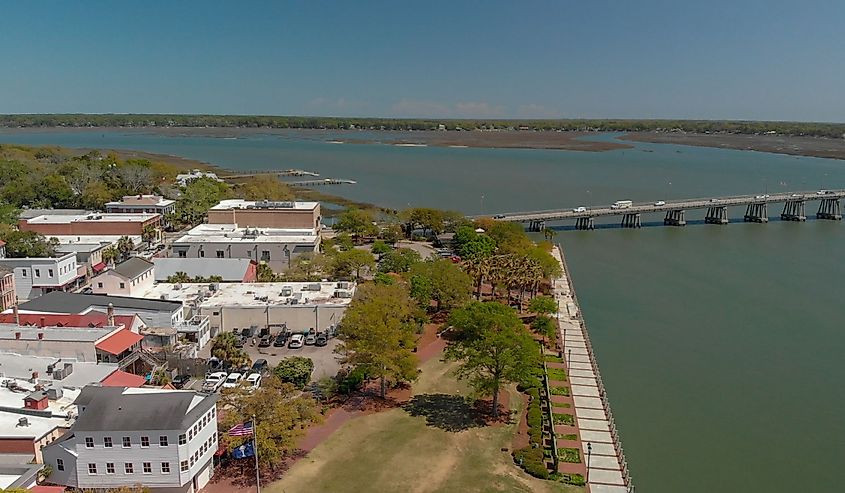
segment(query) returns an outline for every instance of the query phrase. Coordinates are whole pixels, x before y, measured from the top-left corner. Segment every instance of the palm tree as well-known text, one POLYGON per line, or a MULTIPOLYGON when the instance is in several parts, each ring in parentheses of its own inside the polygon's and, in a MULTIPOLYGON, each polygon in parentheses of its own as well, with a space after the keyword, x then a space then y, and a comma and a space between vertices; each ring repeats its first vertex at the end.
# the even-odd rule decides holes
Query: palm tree
POLYGON ((102 257, 102 261, 109 265, 113 265, 119 254, 119 253, 116 247, 112 245, 103 250, 102 257))
POLYGON ((557 235, 557 231, 553 229, 549 228, 545 228, 543 231, 544 236, 547 241, 552 241, 553 238, 557 235))
POLYGON ((483 281, 490 275, 491 269, 491 258, 482 256, 473 256, 465 259, 463 265, 464 269, 473 280, 476 286, 476 299, 480 301, 483 281))
POLYGON ((230 332, 224 332, 216 336, 212 342, 211 354, 222 361, 227 361, 234 366, 239 367, 248 364, 250 359, 246 352, 236 347, 236 342, 235 335, 230 332))
POLYGON ((188 283, 192 281, 191 277, 186 273, 181 271, 177 271, 176 273, 168 277, 167 280, 170 283, 188 283))
POLYGON ((117 249, 122 259, 128 258, 128 256, 135 248, 134 242, 127 236, 121 236, 118 240, 117 245, 117 249))
POLYGON ((142 234, 142 240, 146 242, 151 245, 159 238, 159 229, 151 225, 147 225, 143 227, 142 234))

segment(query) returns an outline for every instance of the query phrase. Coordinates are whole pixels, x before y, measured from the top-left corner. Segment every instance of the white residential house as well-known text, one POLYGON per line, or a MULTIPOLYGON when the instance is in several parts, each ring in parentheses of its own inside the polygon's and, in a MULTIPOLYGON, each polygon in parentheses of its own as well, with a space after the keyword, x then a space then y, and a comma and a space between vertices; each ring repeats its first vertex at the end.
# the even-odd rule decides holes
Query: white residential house
POLYGON ((137 293, 147 291, 154 283, 154 264, 140 257, 133 257, 115 266, 112 270, 107 270, 93 279, 91 285, 94 294, 103 294, 119 296, 133 296, 137 293))
POLYGON ((204 487, 213 476, 213 456, 218 447, 216 396, 191 391, 136 388, 88 386, 84 388, 75 402, 78 407, 79 415, 75 423, 63 437, 47 446, 42 451, 44 462, 53 468, 49 482, 79 489, 105 489, 137 484, 154 492, 193 493, 204 487))
POLYGON ((80 276, 76 254, 72 252, 55 257, 7 258, 0 258, 0 265, 14 272, 17 295, 20 300, 29 300, 53 291, 66 291, 76 287, 76 281, 80 276))

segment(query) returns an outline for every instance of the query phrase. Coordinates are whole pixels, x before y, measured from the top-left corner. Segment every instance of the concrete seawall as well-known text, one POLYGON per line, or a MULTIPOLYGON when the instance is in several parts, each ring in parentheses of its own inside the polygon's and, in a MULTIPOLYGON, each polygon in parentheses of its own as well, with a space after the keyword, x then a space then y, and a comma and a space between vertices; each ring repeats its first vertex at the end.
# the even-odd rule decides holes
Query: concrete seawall
POLYGON ((589 337, 578 303, 561 246, 555 246, 551 254, 559 261, 563 274, 553 282, 554 295, 558 305, 558 317, 563 358, 567 369, 574 403, 576 423, 583 449, 583 457, 587 467, 587 481, 590 493, 629 493, 634 491, 621 443, 589 337))

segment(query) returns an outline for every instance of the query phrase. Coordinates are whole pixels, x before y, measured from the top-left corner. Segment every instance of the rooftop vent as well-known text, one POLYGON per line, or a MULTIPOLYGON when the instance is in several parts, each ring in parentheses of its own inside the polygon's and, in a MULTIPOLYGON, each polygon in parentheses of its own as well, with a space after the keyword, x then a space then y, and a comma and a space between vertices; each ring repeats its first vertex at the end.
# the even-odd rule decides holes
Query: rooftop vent
POLYGON ((17 426, 20 427, 27 427, 29 426, 29 422, 27 417, 23 417, 19 418, 17 426))

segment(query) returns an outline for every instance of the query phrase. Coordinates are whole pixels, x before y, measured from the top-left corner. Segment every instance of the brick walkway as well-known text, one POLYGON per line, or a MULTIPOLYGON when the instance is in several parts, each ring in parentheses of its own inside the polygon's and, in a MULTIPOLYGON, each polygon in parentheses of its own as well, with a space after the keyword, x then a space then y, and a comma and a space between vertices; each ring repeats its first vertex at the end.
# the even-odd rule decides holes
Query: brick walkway
MULTIPOLYGON (((558 433, 576 433, 580 439, 578 442, 582 450, 582 458, 585 463, 584 468, 587 472, 589 491, 593 493, 627 493, 627 489, 623 478, 622 463, 616 449, 610 429, 610 425, 600 393, 593 358, 588 349, 578 307, 570 290, 567 278, 568 273, 564 272, 554 283, 555 297, 559 304, 560 339, 562 343, 564 360, 571 390, 571 400, 574 410, 569 409, 569 414, 574 414, 576 419, 576 427, 562 427, 558 433), (588 460, 588 443, 591 451, 588 460), (576 429, 568 432, 564 429, 576 429)), ((556 246, 551 253, 565 268, 556 246)), ((559 442, 557 447, 566 447, 564 440, 559 442)))

